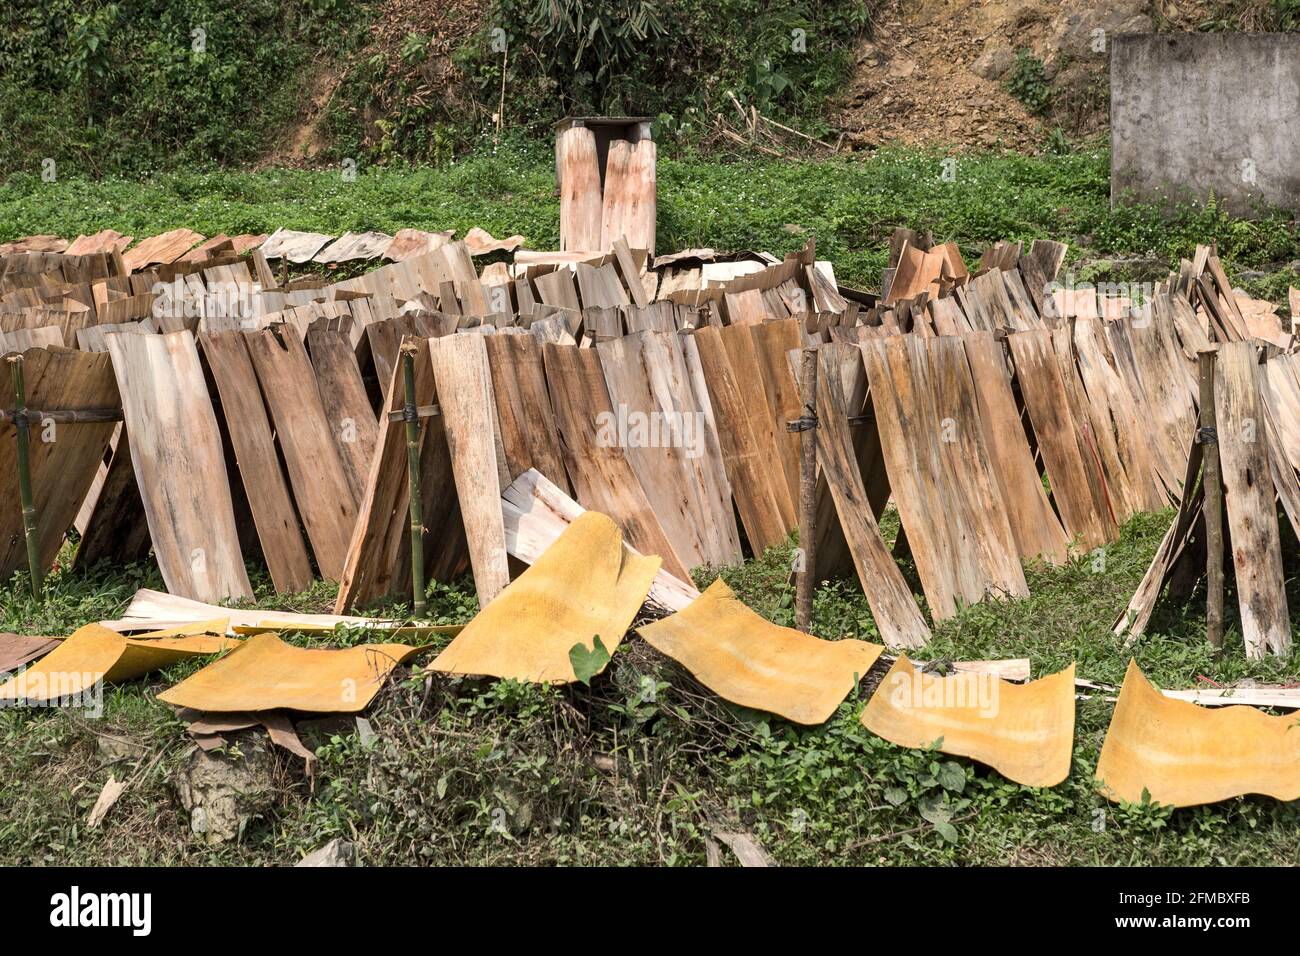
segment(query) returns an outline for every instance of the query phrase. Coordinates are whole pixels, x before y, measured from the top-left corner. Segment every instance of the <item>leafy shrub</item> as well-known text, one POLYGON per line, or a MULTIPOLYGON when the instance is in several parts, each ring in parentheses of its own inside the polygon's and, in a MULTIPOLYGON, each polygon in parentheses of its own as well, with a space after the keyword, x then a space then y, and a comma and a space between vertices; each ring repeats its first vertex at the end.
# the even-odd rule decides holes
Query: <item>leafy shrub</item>
POLYGON ((1008 84, 1011 93, 1033 114, 1040 115, 1046 112, 1051 100, 1051 90, 1045 75, 1045 67, 1042 60, 1034 56, 1026 49, 1022 48, 1016 52, 1016 62, 1009 79, 1008 84))
POLYGON ((298 111, 306 66, 320 51, 337 52, 353 35, 351 24, 363 20, 336 0, 287 3, 265 0, 12 0, 0 9, 0 177, 23 168, 38 168, 42 158, 55 158, 60 170, 140 172, 163 165, 249 162, 262 153, 298 111))

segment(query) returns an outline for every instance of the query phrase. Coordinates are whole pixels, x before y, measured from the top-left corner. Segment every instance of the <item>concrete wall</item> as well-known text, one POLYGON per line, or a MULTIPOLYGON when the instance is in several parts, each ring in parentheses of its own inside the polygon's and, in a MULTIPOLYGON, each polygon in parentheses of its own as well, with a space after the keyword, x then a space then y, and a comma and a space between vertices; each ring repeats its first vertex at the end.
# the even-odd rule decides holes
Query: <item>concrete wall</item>
POLYGON ((1261 202, 1300 210, 1300 34, 1138 34, 1115 37, 1111 53, 1111 206, 1130 196, 1151 201, 1207 197, 1212 192, 1236 211, 1245 211, 1261 202))

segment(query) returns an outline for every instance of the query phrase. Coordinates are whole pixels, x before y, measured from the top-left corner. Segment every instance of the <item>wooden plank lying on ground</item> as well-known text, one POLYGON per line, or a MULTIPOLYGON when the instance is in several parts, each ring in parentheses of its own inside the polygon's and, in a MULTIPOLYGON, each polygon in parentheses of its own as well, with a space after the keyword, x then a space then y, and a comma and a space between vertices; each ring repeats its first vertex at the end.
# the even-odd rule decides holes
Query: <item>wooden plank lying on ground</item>
POLYGON ((224 417, 264 558, 277 593, 295 593, 308 589, 312 580, 311 565, 299 526, 299 522, 282 468, 256 375, 243 336, 236 332, 201 334, 199 342, 217 388, 224 417))
POLYGON ((510 481, 498 457, 498 435, 488 355, 484 337, 477 335, 451 335, 429 341, 437 401, 446 433, 476 589, 481 607, 485 606, 510 583, 499 497, 510 481))
POLYGON ((542 343, 531 335, 493 335, 486 338, 486 343, 499 428, 508 472, 512 480, 533 467, 567 495, 571 489, 564 468, 558 433, 545 378, 542 343))
POLYGON ((567 472, 571 478, 578 503, 609 516, 623 528, 631 544, 644 555, 661 555, 665 569, 682 580, 690 580, 689 570, 662 527, 621 446, 601 439, 599 422, 617 421, 596 351, 573 346, 548 343, 544 347, 544 363, 567 472))
POLYGON ((261 246, 260 250, 267 259, 285 258, 294 263, 303 263, 312 259, 334 237, 323 234, 281 229, 276 230, 261 246))
MULTIPOLYGON (((81 504, 95 480, 116 426, 111 422, 95 424, 67 424, 33 423, 29 425, 29 455, 36 520, 38 558, 43 571, 52 565, 68 529, 72 526, 81 504)), ((118 404, 118 392, 109 355, 62 350, 31 349, 23 353, 24 383, 28 409, 111 408, 118 404)), ((0 578, 7 580, 14 571, 28 567, 17 475, 16 428, 11 422, 0 423, 0 544, 0 578)), ((0 409, 15 409, 9 362, 0 361, 0 409)))
POLYGON ((109 350, 122 399, 125 427, 130 437, 132 461, 158 564, 169 593, 204 601, 253 598, 240 550, 222 442, 193 336, 185 331, 160 335, 115 334, 108 337, 109 350))
POLYGON ((132 272, 154 265, 172 263, 196 244, 203 241, 204 235, 188 229, 181 228, 142 240, 139 244, 123 253, 122 259, 127 271, 132 272))
POLYGON ((646 331, 599 343, 597 349, 615 415, 605 421, 599 437, 620 443, 675 550, 690 566, 731 564, 740 560, 740 545, 727 483, 719 460, 714 459, 707 435, 708 421, 693 393, 686 368, 673 333, 646 331))
POLYGON ((1215 401, 1225 502, 1239 602, 1242 631, 1248 658, 1260 658, 1267 652, 1282 655, 1290 652, 1291 640, 1274 487, 1271 475, 1264 411, 1260 396, 1256 346, 1251 341, 1220 343, 1216 368, 1215 401))
POLYGON ((338 581, 343 571, 348 546, 357 514, 357 498, 350 483, 315 383, 315 375, 301 339, 282 325, 267 330, 243 333, 288 471, 290 485, 322 577, 338 581))

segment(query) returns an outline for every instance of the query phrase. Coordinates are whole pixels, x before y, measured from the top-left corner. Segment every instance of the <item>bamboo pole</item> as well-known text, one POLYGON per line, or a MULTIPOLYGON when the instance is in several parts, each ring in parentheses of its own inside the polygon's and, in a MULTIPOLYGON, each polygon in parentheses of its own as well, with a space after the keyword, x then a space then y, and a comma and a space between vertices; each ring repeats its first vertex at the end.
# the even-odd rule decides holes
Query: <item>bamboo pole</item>
POLYGON ((1222 499, 1221 466, 1218 445, 1214 392, 1215 382, 1216 349, 1206 349, 1198 352, 1199 372, 1199 426, 1196 440, 1203 445, 1202 485, 1204 498, 1207 556, 1207 598, 1206 625, 1207 639, 1217 653, 1222 650, 1224 617, 1223 604, 1224 574, 1223 508, 1222 499))
POLYGON ((815 491, 816 483, 817 427, 816 400, 818 372, 817 349, 805 348, 802 353, 800 384, 802 414, 799 420, 787 426, 800 432, 801 446, 799 510, 799 543, 802 554, 802 563, 796 582, 796 628, 806 633, 810 631, 816 567, 814 543, 816 534, 815 522, 816 510, 815 491))
POLYGON ((21 353, 9 357, 15 402, 13 421, 16 431, 18 480, 25 540, 33 597, 39 599, 43 583, 40 562, 35 509, 30 464, 30 437, 25 395, 24 362, 21 353))
POLYGON ((405 393, 404 416, 408 462, 411 560, 411 570, 413 594, 413 615, 417 618, 423 617, 426 609, 424 568, 422 499, 420 477, 419 409, 416 404, 414 362, 416 346, 411 343, 404 343, 401 348, 405 393))

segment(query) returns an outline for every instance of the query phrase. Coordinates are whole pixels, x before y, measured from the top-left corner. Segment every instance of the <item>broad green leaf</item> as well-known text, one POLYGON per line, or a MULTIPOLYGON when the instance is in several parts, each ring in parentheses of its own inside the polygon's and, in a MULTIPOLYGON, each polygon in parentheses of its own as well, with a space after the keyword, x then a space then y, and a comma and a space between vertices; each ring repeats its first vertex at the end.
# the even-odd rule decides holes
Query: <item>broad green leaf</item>
POLYGON ((585 645, 580 642, 574 645, 569 652, 569 658, 575 674, 576 678, 584 684, 589 686, 592 678, 601 672, 612 658, 598 634, 594 638, 593 648, 589 650, 585 645))

